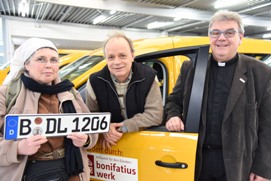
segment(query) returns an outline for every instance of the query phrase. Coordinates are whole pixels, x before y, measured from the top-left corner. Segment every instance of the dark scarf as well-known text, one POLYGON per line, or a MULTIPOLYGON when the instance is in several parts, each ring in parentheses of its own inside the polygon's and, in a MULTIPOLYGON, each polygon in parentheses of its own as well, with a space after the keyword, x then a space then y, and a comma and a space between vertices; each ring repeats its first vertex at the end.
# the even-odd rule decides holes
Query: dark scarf
MULTIPOLYGON (((81 153, 79 148, 73 145, 72 140, 70 139, 65 138, 65 160, 67 173, 70 175, 77 175, 82 172, 83 172, 83 165, 81 153)), ((32 79, 22 74, 21 79, 26 88, 34 92, 37 92, 49 94, 55 94, 63 92, 68 91, 73 88, 73 84, 68 80, 65 80, 59 83, 54 85, 50 85, 40 84, 32 79)), ((62 103, 64 113, 76 113, 76 111, 73 105, 71 100, 68 100, 62 103)))

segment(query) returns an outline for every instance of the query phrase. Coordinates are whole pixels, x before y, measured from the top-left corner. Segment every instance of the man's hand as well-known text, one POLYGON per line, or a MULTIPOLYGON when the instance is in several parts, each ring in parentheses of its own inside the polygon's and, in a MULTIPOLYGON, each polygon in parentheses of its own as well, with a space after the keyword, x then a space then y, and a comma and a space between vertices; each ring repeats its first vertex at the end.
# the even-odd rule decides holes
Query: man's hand
POLYGON ((269 179, 264 178, 255 174, 251 172, 250 174, 249 181, 268 181, 269 179))
POLYGON ((111 145, 116 145, 117 141, 122 137, 123 133, 120 133, 118 130, 118 129, 125 124, 122 123, 111 123, 110 125, 110 129, 108 133, 103 133, 103 139, 101 139, 101 142, 100 142, 104 149, 107 147, 107 148, 111 148, 111 145))
POLYGON ((176 116, 171 118, 167 121, 166 126, 166 128, 170 131, 183 131, 184 129, 184 125, 183 121, 178 117, 176 116))

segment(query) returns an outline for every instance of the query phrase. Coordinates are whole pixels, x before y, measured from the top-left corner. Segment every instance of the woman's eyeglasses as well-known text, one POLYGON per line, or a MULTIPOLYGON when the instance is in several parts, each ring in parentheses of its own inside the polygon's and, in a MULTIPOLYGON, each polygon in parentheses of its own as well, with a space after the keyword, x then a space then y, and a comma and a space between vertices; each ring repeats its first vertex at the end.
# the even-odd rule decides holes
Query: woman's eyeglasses
POLYGON ((59 63, 59 59, 55 58, 51 58, 50 60, 47 60, 48 59, 44 57, 40 57, 34 60, 37 62, 43 64, 47 64, 48 61, 52 64, 56 64, 59 63))

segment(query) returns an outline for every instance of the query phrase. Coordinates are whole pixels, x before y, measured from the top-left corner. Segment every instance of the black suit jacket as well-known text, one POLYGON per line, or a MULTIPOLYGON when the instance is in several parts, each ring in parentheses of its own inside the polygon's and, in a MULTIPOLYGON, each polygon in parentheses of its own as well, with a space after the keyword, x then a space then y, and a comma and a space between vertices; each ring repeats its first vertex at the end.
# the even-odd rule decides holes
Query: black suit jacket
MULTIPOLYGON (((271 178, 271 90, 271 68, 263 63, 250 57, 243 55, 238 55, 238 59, 225 111, 221 130, 223 151, 227 180, 234 181, 247 181, 250 173, 250 171, 265 178, 271 178)), ((188 108, 189 97, 191 92, 192 78, 192 62, 188 61, 183 64, 180 74, 172 93, 169 96, 165 108, 166 120, 174 116, 179 116, 185 122, 186 113, 188 108)), ((199 134, 196 170, 196 179, 200 170, 201 160, 201 151, 206 129, 206 123, 208 86, 205 87, 199 134)), ((208 85, 209 78, 210 60, 209 62, 206 78, 205 85, 208 85)))

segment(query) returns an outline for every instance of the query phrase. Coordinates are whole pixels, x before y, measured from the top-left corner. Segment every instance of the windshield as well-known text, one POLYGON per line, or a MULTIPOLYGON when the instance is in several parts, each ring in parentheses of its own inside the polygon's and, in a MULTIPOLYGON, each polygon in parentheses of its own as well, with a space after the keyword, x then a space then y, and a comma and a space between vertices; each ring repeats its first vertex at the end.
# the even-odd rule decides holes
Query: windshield
POLYGON ((99 56, 93 55, 95 56, 85 56, 70 64, 62 68, 59 72, 59 76, 60 76, 62 80, 67 79, 71 81, 72 81, 77 78, 77 77, 81 75, 91 68, 104 59, 104 57, 103 56, 99 56))
POLYGON ((246 53, 248 54, 244 54, 250 56, 258 60, 265 61, 267 59, 269 59, 267 58, 271 55, 269 54, 256 54, 246 53))
POLYGON ((262 61, 268 65, 271 66, 271 55, 268 56, 270 57, 267 57, 263 60, 262 61))
POLYGON ((5 69, 9 66, 10 66, 10 62, 11 64, 10 60, 9 62, 7 62, 4 64, 0 66, 0 70, 4 70, 5 69))

